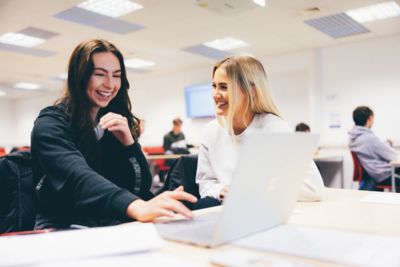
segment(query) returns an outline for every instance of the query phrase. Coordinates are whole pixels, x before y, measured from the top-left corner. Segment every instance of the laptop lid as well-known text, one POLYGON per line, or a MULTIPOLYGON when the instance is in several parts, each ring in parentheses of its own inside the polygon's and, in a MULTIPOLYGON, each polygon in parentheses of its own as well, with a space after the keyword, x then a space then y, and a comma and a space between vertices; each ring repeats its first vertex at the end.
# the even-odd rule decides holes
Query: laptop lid
POLYGON ((290 216, 307 172, 310 167, 313 155, 317 147, 318 136, 307 133, 278 133, 252 132, 241 146, 236 169, 234 173, 229 192, 224 202, 222 211, 211 242, 210 246, 216 246, 275 226, 286 222, 290 216))
POLYGON ((318 136, 307 133, 279 133, 251 132, 241 146, 236 169, 234 173, 229 192, 223 204, 222 211, 217 214, 213 213, 198 216, 192 221, 180 220, 165 224, 156 225, 158 231, 164 238, 207 247, 213 247, 241 238, 286 222, 290 216, 306 174, 317 146, 318 136), (199 228, 208 232, 201 231, 199 236, 199 228), (217 220, 214 225, 213 219, 217 220), (206 229, 209 225, 212 228, 206 229), (212 224, 207 225, 210 221, 212 224))

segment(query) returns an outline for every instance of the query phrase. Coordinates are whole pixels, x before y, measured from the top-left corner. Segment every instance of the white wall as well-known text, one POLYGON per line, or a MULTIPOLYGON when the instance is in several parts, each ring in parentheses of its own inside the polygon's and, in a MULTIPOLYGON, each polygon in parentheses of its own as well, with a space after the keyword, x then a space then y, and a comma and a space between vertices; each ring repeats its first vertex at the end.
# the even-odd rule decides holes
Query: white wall
POLYGON ((347 132, 353 125, 352 112, 357 105, 368 105, 375 111, 375 123, 372 129, 382 138, 400 139, 400 107, 399 103, 400 97, 400 34, 391 37, 379 38, 363 42, 349 44, 322 49, 321 56, 321 81, 324 98, 323 103, 324 110, 323 141, 326 144, 342 145, 347 143, 347 132), (337 117, 341 125, 340 129, 330 129, 329 124, 333 117, 337 117))
POLYGON ((13 146, 15 141, 14 137, 16 132, 15 123, 16 119, 15 112, 15 101, 11 100, 8 100, 0 99, 0 147, 5 147, 9 150, 9 147, 13 146))
POLYGON ((183 130, 189 143, 198 143, 201 137, 201 130, 203 126, 210 119, 192 119, 186 118, 184 91, 184 87, 190 85, 204 83, 211 83, 211 70, 212 64, 210 68, 178 73, 172 73, 156 77, 150 76, 144 78, 131 81, 132 86, 130 94, 134 114, 146 120, 146 126, 145 131, 140 141, 143 145, 162 145, 163 135, 172 129, 172 121, 175 117, 179 117, 183 119, 183 130))
MULTIPOLYGON (((400 119, 400 108, 397 104, 399 98, 400 80, 400 35, 380 38, 337 46, 261 58, 269 77, 272 92, 285 118, 292 127, 300 120, 310 123, 313 132, 322 133, 321 145, 347 145, 347 132, 352 126, 351 112, 358 105, 363 104, 370 105, 376 113, 374 131, 383 138, 389 137, 400 140, 400 124, 396 122, 400 119), (338 129, 330 129, 329 124, 336 119, 342 126, 338 129)), ((162 75, 142 75, 131 81, 131 98, 134 113, 146 121, 146 129, 141 141, 144 145, 160 145, 164 134, 171 128, 173 118, 178 116, 184 119, 183 129, 189 142, 198 143, 201 135, 201 128, 208 120, 193 120, 185 118, 184 87, 188 85, 211 82, 211 70, 214 62, 210 61, 209 67, 177 73, 170 73, 162 75)), ((27 144, 34 119, 40 109, 52 103, 59 95, 50 95, 44 98, 20 100, 15 102, 2 101, 0 107, 1 115, 0 122, 11 127, 1 131, 0 136, 3 140, 14 139, 9 143, 18 144, 27 144), (16 112, 15 119, 16 123, 12 123, 13 115, 8 112, 14 108, 16 112)))
POLYGON ((30 134, 33 127, 33 124, 41 109, 51 104, 59 97, 59 93, 50 92, 45 96, 32 97, 28 99, 22 99, 15 101, 15 115, 16 119, 14 127, 16 131, 12 138, 15 140, 15 145, 19 146, 30 145, 30 134))

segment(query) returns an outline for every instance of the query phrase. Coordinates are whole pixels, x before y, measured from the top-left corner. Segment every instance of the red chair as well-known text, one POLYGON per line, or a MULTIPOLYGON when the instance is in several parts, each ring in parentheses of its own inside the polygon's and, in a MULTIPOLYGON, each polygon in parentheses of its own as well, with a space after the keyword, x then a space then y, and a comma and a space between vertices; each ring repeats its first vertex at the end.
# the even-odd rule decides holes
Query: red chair
MULTIPOLYGON (((363 183, 365 183, 370 180, 376 180, 368 174, 363 167, 357 156, 356 152, 352 151, 351 152, 351 153, 354 165, 353 176, 353 180, 354 182, 358 182, 359 186, 359 190, 369 190, 364 188, 363 183)), ((375 188, 377 192, 378 191, 391 191, 392 186, 390 185, 382 185, 376 184, 375 188)), ((396 188, 397 190, 400 188, 396 188)))
MULTIPOLYGON (((166 165, 166 160, 164 159, 156 159, 151 161, 154 163, 155 169, 153 175, 158 174, 161 182, 164 182, 164 177, 166 173, 170 170, 170 166, 166 165)), ((143 147, 143 151, 148 155, 163 155, 165 152, 164 148, 161 146, 151 146, 147 147, 143 147)))
POLYGON ((4 147, 0 147, 0 157, 5 156, 7 154, 5 148, 4 147))

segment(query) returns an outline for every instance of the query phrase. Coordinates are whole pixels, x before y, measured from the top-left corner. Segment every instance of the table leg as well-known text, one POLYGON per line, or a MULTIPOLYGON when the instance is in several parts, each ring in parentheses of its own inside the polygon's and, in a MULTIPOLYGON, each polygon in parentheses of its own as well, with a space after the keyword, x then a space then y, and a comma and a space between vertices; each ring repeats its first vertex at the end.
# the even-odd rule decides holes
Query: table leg
POLYGON ((391 180, 392 192, 396 192, 395 175, 396 177, 395 170, 395 166, 391 166, 391 180))

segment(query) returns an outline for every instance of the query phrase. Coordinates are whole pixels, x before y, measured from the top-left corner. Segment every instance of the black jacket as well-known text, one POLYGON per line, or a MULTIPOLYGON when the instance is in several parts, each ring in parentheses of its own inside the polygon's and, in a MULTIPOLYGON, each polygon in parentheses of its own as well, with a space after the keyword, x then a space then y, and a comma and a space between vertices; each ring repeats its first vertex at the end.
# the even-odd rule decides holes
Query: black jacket
POLYGON ((150 191, 151 181, 151 175, 145 158, 138 143, 125 148, 110 132, 106 131, 102 139, 98 140, 99 152, 98 158, 90 167, 82 153, 77 147, 77 132, 71 124, 70 117, 65 114, 63 105, 49 106, 42 110, 35 122, 31 137, 32 162, 34 181, 38 183, 37 190, 39 209, 35 228, 45 228, 49 227, 62 228, 68 228, 72 224, 77 224, 91 226, 109 225, 128 220, 126 213, 127 206, 136 199, 140 198, 147 200, 153 196, 150 191))

